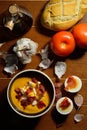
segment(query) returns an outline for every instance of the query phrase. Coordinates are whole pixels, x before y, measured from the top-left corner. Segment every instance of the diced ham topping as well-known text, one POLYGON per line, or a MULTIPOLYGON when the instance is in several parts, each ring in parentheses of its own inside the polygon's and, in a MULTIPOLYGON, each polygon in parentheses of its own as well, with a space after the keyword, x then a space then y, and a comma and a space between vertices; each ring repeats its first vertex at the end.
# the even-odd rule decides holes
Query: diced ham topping
POLYGON ((32 78, 32 80, 34 83, 38 83, 38 80, 36 78, 32 78))
POLYGON ((31 88, 28 88, 25 92, 26 96, 27 95, 34 90, 30 87, 31 88))
POLYGON ((28 81, 23 88, 16 87, 18 88, 15 89, 16 95, 16 97, 20 102, 24 109, 25 109, 26 106, 31 104, 32 106, 33 101, 34 101, 38 102, 36 104, 39 109, 44 108, 42 107, 46 107, 45 103, 42 101, 41 100, 41 99, 44 95, 45 91, 45 87, 40 83, 42 82, 39 82, 36 78, 32 78, 32 82, 37 85, 33 86, 32 85, 30 86, 28 81))
POLYGON ((40 84, 38 87, 38 91, 40 95, 43 95, 45 93, 45 89, 44 86, 40 84))
POLYGON ((66 85, 65 90, 67 90, 72 89, 76 87, 77 83, 74 77, 70 76, 67 81, 67 87, 66 85))
POLYGON ((59 107, 63 109, 65 109, 69 107, 70 105, 70 103, 67 98, 63 98, 65 99, 60 103, 59 107))
POLYGON ((37 105, 39 109, 45 107, 46 107, 46 105, 43 101, 39 101, 37 104, 37 105))

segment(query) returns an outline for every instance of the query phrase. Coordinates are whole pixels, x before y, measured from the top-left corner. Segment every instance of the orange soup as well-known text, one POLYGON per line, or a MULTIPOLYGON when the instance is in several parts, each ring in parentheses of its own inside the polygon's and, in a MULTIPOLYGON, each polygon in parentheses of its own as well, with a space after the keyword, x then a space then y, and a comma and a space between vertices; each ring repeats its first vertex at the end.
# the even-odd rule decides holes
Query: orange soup
POLYGON ((20 111, 31 114, 35 114, 42 111, 48 107, 50 100, 49 95, 43 84, 41 82, 34 78, 22 77, 23 78, 19 78, 14 81, 11 87, 11 98, 13 103, 20 111))

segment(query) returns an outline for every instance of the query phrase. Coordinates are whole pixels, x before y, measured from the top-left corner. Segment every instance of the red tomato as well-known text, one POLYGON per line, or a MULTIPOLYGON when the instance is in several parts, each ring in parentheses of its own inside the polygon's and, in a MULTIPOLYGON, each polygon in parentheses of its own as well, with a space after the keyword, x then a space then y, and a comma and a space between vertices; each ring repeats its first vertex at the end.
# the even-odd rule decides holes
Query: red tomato
POLYGON ((69 55, 74 51, 75 47, 75 41, 73 36, 71 32, 65 31, 61 31, 57 33, 52 37, 51 42, 51 48, 52 50, 56 55, 64 57, 69 55))
POLYGON ((87 23, 82 23, 75 25, 72 30, 72 33, 75 39, 77 46, 79 46, 81 48, 87 48, 87 23))

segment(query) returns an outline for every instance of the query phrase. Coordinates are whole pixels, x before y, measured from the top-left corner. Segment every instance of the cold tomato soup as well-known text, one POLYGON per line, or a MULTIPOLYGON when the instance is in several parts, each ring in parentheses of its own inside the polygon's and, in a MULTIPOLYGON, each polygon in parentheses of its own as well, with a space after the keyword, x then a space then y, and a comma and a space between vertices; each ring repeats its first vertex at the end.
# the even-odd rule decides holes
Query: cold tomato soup
POLYGON ((13 103, 17 108, 18 109, 23 112, 29 114, 35 114, 42 111, 48 107, 50 100, 49 95, 47 91, 45 86, 39 81, 35 78, 21 77, 23 78, 19 78, 14 81, 11 87, 10 94, 11 92, 11 98, 13 103))

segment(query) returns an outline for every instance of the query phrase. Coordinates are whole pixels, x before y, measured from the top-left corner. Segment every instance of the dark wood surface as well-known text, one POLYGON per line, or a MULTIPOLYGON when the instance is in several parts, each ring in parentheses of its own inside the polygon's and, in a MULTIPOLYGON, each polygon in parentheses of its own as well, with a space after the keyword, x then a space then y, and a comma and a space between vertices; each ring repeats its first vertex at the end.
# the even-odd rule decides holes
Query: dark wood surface
MULTIPOLYGON (((8 128, 17 130, 15 129, 21 129, 21 128, 33 130, 57 130, 55 129, 62 130, 86 130, 87 128, 87 51, 85 51, 81 49, 77 49, 72 55, 64 59, 60 58, 56 58, 56 62, 58 60, 63 60, 65 61, 67 65, 67 69, 65 74, 64 75, 61 79, 61 82, 64 82, 65 78, 70 75, 76 75, 80 77, 82 81, 82 88, 79 92, 84 98, 84 102, 82 106, 78 112, 85 115, 84 120, 78 123, 75 123, 74 120, 74 115, 76 112, 75 106, 72 112, 68 116, 63 123, 63 125, 58 128, 57 125, 60 120, 64 118, 65 117, 58 117, 60 116, 55 113, 55 103, 53 106, 51 110, 43 116, 38 119, 29 119, 23 118, 17 115, 10 107, 7 101, 7 97, 6 92, 9 82, 14 75, 20 71, 26 69, 31 69, 29 68, 37 69, 38 66, 41 60, 41 58, 37 55, 33 56, 32 58, 32 62, 28 64, 25 65, 23 69, 22 67, 21 69, 16 71, 14 74, 10 75, 7 74, 3 72, 3 69, 5 64, 3 60, 2 61, 2 56, 0 56, 0 121, 0 127, 1 125, 4 130, 4 127, 8 129, 8 128)), ((43 8, 47 1, 48 0, 33 0, 23 1, 14 0, 16 1, 10 0, 12 1, 6 0, 2 0, 4 1, 0 1, 0 14, 1 14, 7 9, 10 4, 15 3, 16 3, 27 8, 31 13, 33 17, 33 24, 30 30, 25 34, 21 37, 25 37, 29 38, 38 43, 39 47, 38 46, 38 51, 40 51, 45 45, 49 44, 51 38, 54 33, 55 32, 53 32, 42 27, 41 28, 40 22, 40 18, 41 12, 43 8)), ((19 38, 15 38, 14 40, 11 40, 7 42, 0 47, 0 51, 5 51, 9 52, 10 48, 14 45, 19 38)), ((47 74, 52 80, 53 82, 56 80, 56 76, 54 74, 54 66, 52 66, 46 70, 43 70, 43 72, 47 74)), ((72 96, 72 94, 70 95, 69 93, 69 96, 72 96)), ((87 20, 86 18, 85 16, 85 20, 87 20)), ((1 35, 1 31, 0 33, 1 35)))

